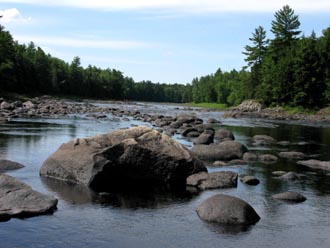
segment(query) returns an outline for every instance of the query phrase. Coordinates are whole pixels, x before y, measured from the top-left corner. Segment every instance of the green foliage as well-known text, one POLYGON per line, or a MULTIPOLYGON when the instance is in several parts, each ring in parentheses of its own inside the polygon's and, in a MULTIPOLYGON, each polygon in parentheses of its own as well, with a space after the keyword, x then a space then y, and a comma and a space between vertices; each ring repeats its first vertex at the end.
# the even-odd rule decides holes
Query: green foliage
POLYGON ((228 105, 224 104, 216 103, 190 103, 189 106, 194 107, 208 108, 213 109, 219 109, 223 110, 228 108, 228 105))
POLYGON ((275 13, 275 20, 273 20, 271 24, 272 24, 271 30, 274 35, 276 40, 280 40, 284 42, 285 43, 289 42, 297 37, 297 36, 302 32, 298 30, 300 26, 300 22, 298 18, 298 15, 295 15, 294 10, 287 5, 284 6, 284 7, 275 13))

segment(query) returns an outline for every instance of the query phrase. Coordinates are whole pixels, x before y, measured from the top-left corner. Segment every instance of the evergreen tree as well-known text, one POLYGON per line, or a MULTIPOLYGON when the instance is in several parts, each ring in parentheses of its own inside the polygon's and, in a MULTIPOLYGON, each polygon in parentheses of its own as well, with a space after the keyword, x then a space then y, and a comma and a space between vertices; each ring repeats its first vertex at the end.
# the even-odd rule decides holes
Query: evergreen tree
POLYGON ((247 80, 244 81, 245 93, 245 98, 254 98, 255 96, 257 87, 260 85, 261 79, 261 64, 267 50, 268 41, 266 38, 266 32, 262 26, 258 26, 260 27, 256 28, 252 38, 249 38, 250 41, 252 41, 253 46, 248 46, 250 45, 245 46, 245 52, 242 53, 246 55, 245 61, 248 63, 247 67, 251 67, 251 77, 247 80))
POLYGON ((300 26, 300 22, 298 16, 299 15, 295 15, 294 10, 286 4, 284 7, 275 13, 275 20, 272 21, 272 25, 271 30, 272 32, 275 36, 275 40, 279 40, 285 42, 283 43, 287 43, 297 38, 297 36, 302 32, 298 30, 300 26))

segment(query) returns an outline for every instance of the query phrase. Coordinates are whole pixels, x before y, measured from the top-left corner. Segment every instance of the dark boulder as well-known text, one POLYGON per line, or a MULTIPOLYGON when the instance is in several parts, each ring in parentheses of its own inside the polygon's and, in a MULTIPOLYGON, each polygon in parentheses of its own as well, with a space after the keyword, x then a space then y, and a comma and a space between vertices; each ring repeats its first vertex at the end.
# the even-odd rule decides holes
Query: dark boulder
POLYGON ((246 175, 246 176, 241 177, 240 180, 241 182, 246 184, 249 185, 258 185, 260 183, 259 179, 255 178, 257 177, 251 176, 246 175))
POLYGON ((111 133, 104 134, 82 139, 76 139, 61 145, 58 150, 47 159, 43 164, 40 170, 40 175, 43 176, 85 185, 89 186, 97 191, 106 191, 119 190, 123 188, 134 188, 161 184, 178 185, 184 186, 189 175, 203 171, 207 171, 203 163, 195 157, 187 148, 168 136, 150 128, 146 127, 133 127, 135 128, 118 130, 111 133))
POLYGON ((203 144, 207 145, 213 143, 214 139, 214 134, 207 132, 212 130, 207 130, 205 131, 197 138, 192 142, 195 144, 203 144))
POLYGON ((259 216, 253 208, 253 207, 243 200, 239 198, 227 195, 221 194, 217 194, 205 200, 197 209, 197 213, 200 218, 206 221, 215 222, 223 224, 236 225, 249 225, 254 224, 260 220, 259 216))
POLYGON ((10 176, 5 174, 0 174, 0 221, 6 221, 13 217, 17 217, 21 218, 40 215, 54 212, 58 201, 54 197, 45 195, 33 190, 29 186, 10 176))

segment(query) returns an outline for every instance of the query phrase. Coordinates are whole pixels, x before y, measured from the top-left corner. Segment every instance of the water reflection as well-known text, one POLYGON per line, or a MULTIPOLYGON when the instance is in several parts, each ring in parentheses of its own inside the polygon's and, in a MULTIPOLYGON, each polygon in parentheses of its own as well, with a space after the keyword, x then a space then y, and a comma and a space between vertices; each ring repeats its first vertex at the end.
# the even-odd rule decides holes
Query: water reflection
POLYGON ((228 225, 210 222, 205 222, 204 220, 204 225, 210 230, 218 234, 226 234, 235 235, 244 233, 249 231, 255 226, 253 225, 228 225))
POLYGON ((191 200, 198 193, 194 193, 184 190, 175 191, 157 187, 150 188, 149 190, 137 190, 133 189, 130 191, 124 191, 108 192, 96 193, 86 186, 69 183, 63 181, 42 177, 41 180, 44 186, 49 190, 55 193, 61 199, 71 204, 82 204, 93 203, 100 204, 104 206, 108 206, 131 209, 144 208, 160 208, 181 202, 186 202, 191 200))

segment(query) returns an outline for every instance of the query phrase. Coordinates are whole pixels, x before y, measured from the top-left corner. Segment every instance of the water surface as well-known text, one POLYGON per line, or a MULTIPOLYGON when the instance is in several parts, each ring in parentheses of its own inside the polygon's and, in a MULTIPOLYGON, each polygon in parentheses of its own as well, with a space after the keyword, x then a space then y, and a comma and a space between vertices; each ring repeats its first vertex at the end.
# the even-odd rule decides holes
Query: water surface
MULTIPOLYGON (((54 195, 59 199, 58 210, 52 215, 23 219, 12 219, 7 222, 0 222, 1 248, 78 247, 212 247, 330 247, 330 174, 301 167, 293 161, 282 159, 273 164, 263 164, 257 163, 233 167, 217 168, 209 168, 210 171, 223 170, 232 170, 240 173, 255 175, 262 182, 257 186, 249 186, 239 183, 237 188, 231 189, 206 191, 199 194, 190 194, 186 192, 124 194, 114 194, 103 197, 96 196, 85 187, 70 185, 52 180, 41 179, 38 174, 42 162, 57 149, 59 145, 74 138, 90 136, 134 125, 150 125, 136 121, 111 118, 101 121, 77 117, 67 119, 27 120, 23 119, 0 125, 0 158, 14 160, 27 166, 22 169, 9 173, 41 192, 54 195), (250 203, 262 218, 257 224, 248 228, 226 227, 204 222, 199 219, 195 210, 202 201, 217 193, 224 193, 240 197, 250 203), (288 190, 292 190, 302 193, 308 200, 300 204, 288 204, 272 199, 271 195, 288 190), (294 171, 307 175, 305 180, 292 182, 284 182, 271 175, 274 170, 294 171)), ((302 151, 312 158, 323 160, 330 160, 330 127, 326 125, 317 127, 300 123, 291 123, 241 119, 227 119, 222 121, 225 127, 233 132, 237 139, 255 152, 277 154, 281 151, 302 151), (290 141, 290 146, 253 147, 251 137, 256 134, 265 134, 270 135, 279 141, 284 140, 290 141)), ((137 103, 133 105, 120 105, 121 108, 142 110, 146 112, 173 115, 178 112, 185 111, 182 107, 137 103)), ((210 117, 221 118, 221 112, 194 112, 205 120, 210 117)), ((190 147, 191 142, 176 136, 179 141, 190 147)))

